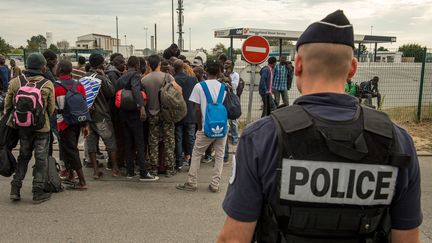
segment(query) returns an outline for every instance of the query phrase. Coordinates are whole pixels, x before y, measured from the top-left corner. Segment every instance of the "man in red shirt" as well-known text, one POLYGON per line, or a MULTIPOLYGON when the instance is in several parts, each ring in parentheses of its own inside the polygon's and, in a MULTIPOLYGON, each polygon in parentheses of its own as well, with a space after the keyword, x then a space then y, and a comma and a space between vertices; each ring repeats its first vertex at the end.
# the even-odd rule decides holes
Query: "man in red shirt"
MULTIPOLYGON (((72 183, 69 189, 74 189, 83 190, 87 189, 85 178, 83 173, 81 161, 79 156, 78 143, 81 130, 85 138, 89 133, 89 128, 87 122, 83 123, 70 125, 64 120, 62 112, 65 106, 67 90, 62 86, 66 86, 71 90, 77 81, 73 79, 71 74, 73 69, 71 61, 65 60, 61 60, 58 65, 57 71, 57 75, 59 79, 55 84, 55 88, 56 106, 58 111, 57 118, 57 127, 60 137, 60 151, 64 160, 66 169, 69 173, 67 180, 72 183), (79 179, 78 183, 74 181, 73 171, 76 171, 79 179)), ((85 97, 85 89, 79 82, 75 89, 85 97)))

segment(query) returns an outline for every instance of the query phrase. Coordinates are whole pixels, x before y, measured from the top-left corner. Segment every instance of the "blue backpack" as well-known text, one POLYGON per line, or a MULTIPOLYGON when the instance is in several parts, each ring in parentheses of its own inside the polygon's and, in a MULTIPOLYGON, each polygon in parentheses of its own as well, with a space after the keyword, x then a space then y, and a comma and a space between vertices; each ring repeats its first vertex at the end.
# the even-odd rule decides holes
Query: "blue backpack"
POLYGON ((204 123, 204 131, 205 135, 209 138, 221 138, 225 137, 228 131, 227 123, 228 117, 227 111, 223 103, 225 89, 225 85, 221 83, 220 91, 216 102, 214 103, 207 85, 205 81, 200 82, 200 83, 206 96, 207 103, 206 112, 204 123))
POLYGON ((71 89, 68 88, 68 86, 60 82, 57 83, 68 91, 66 92, 64 108, 62 111, 59 111, 63 116, 65 122, 70 125, 74 125, 82 123, 91 121, 90 113, 87 105, 86 98, 77 90, 78 82, 74 81, 71 89))

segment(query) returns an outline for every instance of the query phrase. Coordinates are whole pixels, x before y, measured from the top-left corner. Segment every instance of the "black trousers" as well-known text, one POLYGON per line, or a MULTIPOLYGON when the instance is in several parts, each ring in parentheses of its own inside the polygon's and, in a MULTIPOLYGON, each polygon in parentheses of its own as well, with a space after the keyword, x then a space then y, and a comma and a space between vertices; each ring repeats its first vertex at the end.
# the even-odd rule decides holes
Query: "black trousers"
POLYGON ((59 132, 60 140, 59 145, 62 155, 65 166, 67 170, 79 170, 82 166, 79 154, 78 146, 78 142, 81 129, 80 125, 73 125, 68 127, 68 128, 64 130, 59 132))
POLYGON ((125 149, 126 162, 127 170, 128 174, 134 174, 134 160, 136 156, 140 171, 140 175, 146 175, 145 162, 145 144, 143 127, 143 123, 138 119, 128 119, 123 122, 125 149))

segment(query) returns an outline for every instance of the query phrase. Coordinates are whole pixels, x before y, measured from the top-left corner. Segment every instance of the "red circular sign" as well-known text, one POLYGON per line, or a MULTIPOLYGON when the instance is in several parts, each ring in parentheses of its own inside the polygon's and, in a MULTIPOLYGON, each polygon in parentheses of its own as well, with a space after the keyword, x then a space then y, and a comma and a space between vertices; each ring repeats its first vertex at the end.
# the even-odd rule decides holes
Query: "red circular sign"
POLYGON ((244 41, 242 47, 242 54, 245 60, 250 63, 253 64, 259 64, 263 62, 267 59, 268 56, 270 51, 270 47, 268 42, 264 37, 258 36, 251 36, 244 41))

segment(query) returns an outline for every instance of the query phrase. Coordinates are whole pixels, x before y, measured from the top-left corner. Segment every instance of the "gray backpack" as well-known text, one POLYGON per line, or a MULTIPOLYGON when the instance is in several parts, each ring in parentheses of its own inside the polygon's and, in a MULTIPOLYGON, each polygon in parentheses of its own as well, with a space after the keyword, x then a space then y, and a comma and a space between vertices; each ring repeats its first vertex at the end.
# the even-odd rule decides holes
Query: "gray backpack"
POLYGON ((177 91, 169 80, 167 73, 165 76, 163 85, 159 92, 160 104, 160 110, 162 119, 166 121, 175 123, 180 121, 186 116, 187 112, 187 108, 186 103, 181 92, 177 91))
POLYGON ((54 157, 50 156, 48 156, 47 163, 47 176, 45 182, 45 186, 44 191, 47 192, 59 192, 63 191, 63 187, 61 181, 61 179, 59 175, 60 167, 54 157))

